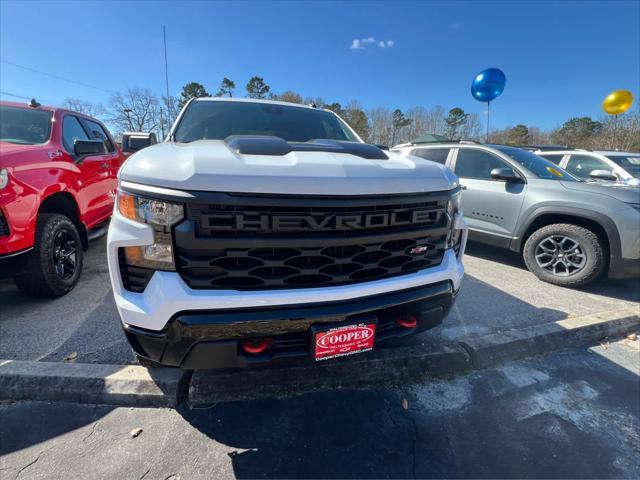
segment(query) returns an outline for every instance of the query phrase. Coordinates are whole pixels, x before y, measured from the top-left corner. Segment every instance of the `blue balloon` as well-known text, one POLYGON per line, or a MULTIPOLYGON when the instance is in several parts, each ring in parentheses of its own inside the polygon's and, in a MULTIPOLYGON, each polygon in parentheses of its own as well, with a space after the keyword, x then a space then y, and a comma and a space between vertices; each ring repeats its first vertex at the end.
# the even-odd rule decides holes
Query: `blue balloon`
POLYGON ((489 68, 479 73, 474 79, 471 86, 471 93, 476 100, 483 102, 489 102, 501 95, 504 90, 506 82, 506 76, 502 71, 496 68, 489 68))

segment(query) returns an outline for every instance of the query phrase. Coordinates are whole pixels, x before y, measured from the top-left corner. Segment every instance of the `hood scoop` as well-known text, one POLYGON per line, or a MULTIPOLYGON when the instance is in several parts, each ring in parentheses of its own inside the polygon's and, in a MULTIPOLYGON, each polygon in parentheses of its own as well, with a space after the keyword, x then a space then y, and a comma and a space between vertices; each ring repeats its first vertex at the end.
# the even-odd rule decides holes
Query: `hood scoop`
POLYGON ((364 143, 323 139, 317 139, 306 142, 288 142, 279 137, 271 136, 236 135, 227 137, 224 141, 231 150, 239 154, 254 155, 260 155, 283 156, 293 151, 322 152, 351 154, 365 159, 376 160, 388 160, 388 157, 378 146, 364 143))

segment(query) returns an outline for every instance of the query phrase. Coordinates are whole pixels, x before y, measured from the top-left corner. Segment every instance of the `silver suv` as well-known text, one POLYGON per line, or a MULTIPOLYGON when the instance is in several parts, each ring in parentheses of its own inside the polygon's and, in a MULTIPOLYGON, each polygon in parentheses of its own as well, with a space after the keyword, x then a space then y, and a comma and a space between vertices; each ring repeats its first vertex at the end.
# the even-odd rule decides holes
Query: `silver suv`
POLYGON ((410 144, 399 145, 391 149, 407 156, 416 156, 449 166, 457 175, 464 189, 462 200, 464 215, 469 227, 469 239, 522 252, 527 267, 541 280, 567 287, 586 285, 607 271, 617 277, 640 274, 640 188, 620 185, 606 185, 582 181, 555 164, 529 151, 502 145, 487 145, 470 142, 446 143, 410 144))
POLYGON ((636 186, 640 186, 640 153, 613 151, 568 150, 564 149, 552 150, 547 149, 534 152, 560 166, 575 176, 583 180, 605 180, 618 182, 636 186))

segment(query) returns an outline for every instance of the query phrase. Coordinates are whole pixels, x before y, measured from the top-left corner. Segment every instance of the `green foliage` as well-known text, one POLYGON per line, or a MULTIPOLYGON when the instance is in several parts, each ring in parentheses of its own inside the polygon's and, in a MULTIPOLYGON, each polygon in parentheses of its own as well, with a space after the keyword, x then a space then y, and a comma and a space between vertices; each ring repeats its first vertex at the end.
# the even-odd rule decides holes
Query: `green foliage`
POLYGON ((218 97, 228 96, 229 97, 233 97, 233 92, 236 87, 235 82, 231 80, 226 77, 224 77, 221 83, 219 90, 215 96, 218 97))
POLYGON ((246 86, 247 96, 245 97, 257 99, 262 99, 266 98, 270 90, 270 88, 264 81, 263 77, 253 76, 249 81, 246 86))
POLYGON ((342 113, 342 117, 365 142, 369 140, 370 128, 368 117, 358 102, 352 101, 342 113))
POLYGON ((449 111, 448 115, 445 119, 446 128, 445 129, 445 133, 447 137, 453 140, 461 139, 459 137, 460 128, 466 123, 469 118, 469 114, 462 109, 458 107, 454 107, 449 111))
POLYGON ((344 113, 343 109, 340 103, 334 102, 335 103, 327 104, 323 104, 322 108, 333 111, 333 112, 342 117, 344 113))
POLYGON ((210 95, 202 84, 195 82, 190 82, 183 87, 180 97, 179 105, 181 109, 191 98, 209 97, 210 95))
POLYGON ((404 113, 399 109, 395 109, 392 114, 392 127, 391 144, 392 146, 396 144, 396 140, 402 129, 409 126, 412 122, 412 119, 405 117, 404 113))
POLYGON ((603 126, 601 122, 592 120, 590 117, 574 117, 563 124, 558 130, 553 133, 552 137, 555 142, 573 147, 577 147, 580 145, 588 144, 592 138, 596 136, 602 132, 603 126))
POLYGON ((506 144, 518 146, 519 145, 526 145, 530 143, 529 128, 523 124, 519 124, 507 130, 506 135, 505 142, 506 144))

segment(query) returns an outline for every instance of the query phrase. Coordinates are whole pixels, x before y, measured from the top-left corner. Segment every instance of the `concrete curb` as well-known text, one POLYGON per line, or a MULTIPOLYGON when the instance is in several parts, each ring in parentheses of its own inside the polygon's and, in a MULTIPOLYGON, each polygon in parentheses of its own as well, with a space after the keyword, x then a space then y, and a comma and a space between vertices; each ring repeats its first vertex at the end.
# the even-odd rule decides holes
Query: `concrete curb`
POLYGON ((504 362, 511 361, 600 340, 610 336, 621 335, 639 329, 640 325, 640 308, 627 308, 614 311, 599 313, 552 322, 515 330, 492 334, 476 338, 462 340, 460 344, 470 356, 474 369, 482 369, 504 362))
POLYGON ((1 360, 0 365, 0 400, 32 400, 134 406, 175 406, 183 399, 191 373, 177 369, 156 369, 148 370, 144 367, 133 365, 79 364, 64 363, 1 360))
POLYGON ((397 384, 417 381, 426 376, 439 376, 456 375, 472 369, 472 365, 464 349, 456 345, 437 345, 427 344, 422 346, 378 350, 366 355, 360 355, 326 363, 289 366, 265 369, 246 370, 226 373, 207 371, 197 371, 193 374, 189 388, 188 401, 190 405, 210 404, 225 401, 298 395, 313 391, 331 390, 344 387, 356 388, 374 384, 397 384))
POLYGON ((640 312, 638 308, 626 308, 463 340, 453 345, 431 344, 374 351, 370 354, 316 365, 310 368, 309 364, 230 372, 214 372, 198 371, 193 374, 177 369, 149 369, 133 365, 80 364, 0 360, 0 401, 31 400, 134 406, 175 406, 188 399, 190 406, 268 396, 290 396, 312 391, 332 389, 346 386, 353 388, 375 384, 399 384, 418 381, 428 376, 447 376, 458 375, 473 369, 483 369, 503 362, 516 360, 632 332, 640 332, 640 312))

